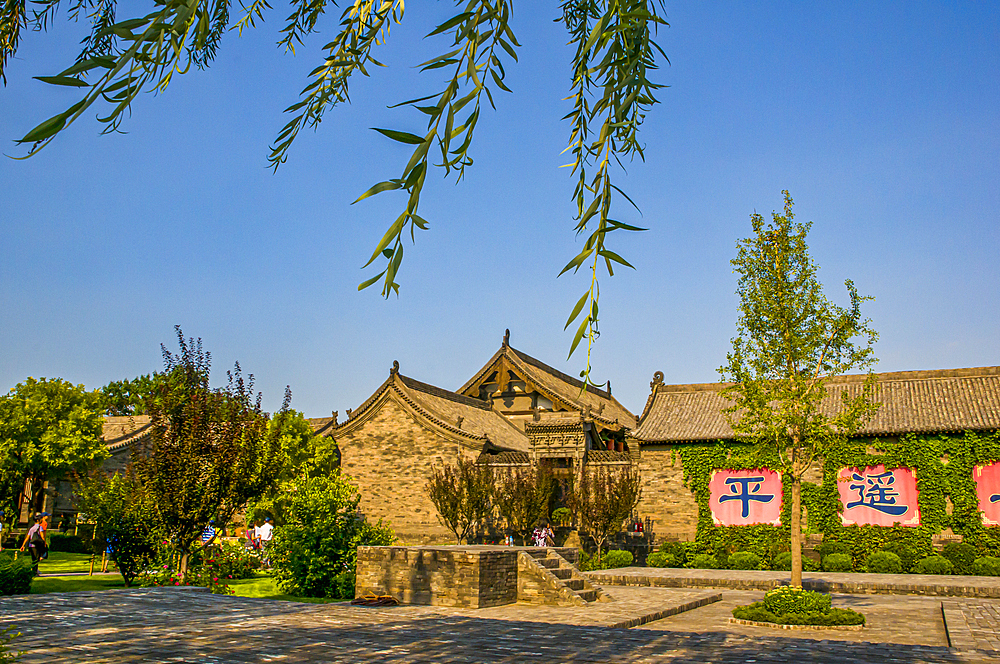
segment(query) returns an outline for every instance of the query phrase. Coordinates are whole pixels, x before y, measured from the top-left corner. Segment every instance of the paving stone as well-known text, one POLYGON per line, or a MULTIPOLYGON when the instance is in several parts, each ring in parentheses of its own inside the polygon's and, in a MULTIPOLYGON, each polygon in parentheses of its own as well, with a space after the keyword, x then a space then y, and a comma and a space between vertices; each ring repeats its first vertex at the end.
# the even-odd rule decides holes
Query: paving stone
MULTIPOLYGON (((875 662, 879 664, 993 661, 982 650, 968 655, 937 644, 929 637, 922 643, 851 641, 842 633, 822 639, 786 634, 763 634, 750 628, 715 629, 703 612, 720 610, 730 599, 726 590, 721 601, 631 630, 554 621, 559 607, 511 606, 479 610, 413 606, 367 608, 341 603, 322 605, 175 592, 164 588, 37 595, 0 598, 0 626, 15 625, 24 634, 15 645, 26 652, 21 663, 60 662, 211 662, 215 663, 396 662, 670 662, 675 664, 757 662, 833 663, 875 662), (509 611, 507 615, 489 616, 489 612, 509 611), (693 622, 668 623, 695 617, 693 622)), ((917 624, 913 631, 928 630, 921 598, 853 596, 854 600, 899 613, 900 622, 917 624)), ((654 588, 608 589, 621 612, 631 603, 636 613, 681 597, 654 588)), ((568 607, 564 619, 572 620, 576 607, 568 607)), ((590 605, 603 611, 614 603, 590 605)))

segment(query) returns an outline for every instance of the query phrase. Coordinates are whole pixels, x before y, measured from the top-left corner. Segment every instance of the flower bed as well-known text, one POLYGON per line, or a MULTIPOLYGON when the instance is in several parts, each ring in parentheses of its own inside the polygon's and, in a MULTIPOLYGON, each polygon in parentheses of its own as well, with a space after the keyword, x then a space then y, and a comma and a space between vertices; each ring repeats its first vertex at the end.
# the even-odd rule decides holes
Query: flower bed
POLYGON ((786 586, 768 590, 763 601, 744 606, 735 607, 732 612, 734 620, 747 621, 742 624, 759 623, 769 625, 787 625, 825 627, 856 626, 860 628, 866 623, 863 615, 852 610, 831 607, 831 596, 822 593, 786 586))

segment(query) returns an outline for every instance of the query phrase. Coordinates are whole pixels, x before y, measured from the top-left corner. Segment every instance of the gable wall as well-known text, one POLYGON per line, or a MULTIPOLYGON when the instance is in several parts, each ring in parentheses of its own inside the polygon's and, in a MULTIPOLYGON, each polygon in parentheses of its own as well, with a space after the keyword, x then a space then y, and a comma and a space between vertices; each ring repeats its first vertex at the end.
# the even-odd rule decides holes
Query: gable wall
POLYGON ((433 469, 456 462, 460 456, 474 458, 478 454, 417 423, 406 410, 390 398, 381 405, 377 414, 351 433, 334 437, 340 449, 342 471, 361 490, 361 508, 370 519, 385 519, 390 522, 402 544, 455 543, 452 533, 438 521, 436 510, 426 494, 426 483, 433 469))

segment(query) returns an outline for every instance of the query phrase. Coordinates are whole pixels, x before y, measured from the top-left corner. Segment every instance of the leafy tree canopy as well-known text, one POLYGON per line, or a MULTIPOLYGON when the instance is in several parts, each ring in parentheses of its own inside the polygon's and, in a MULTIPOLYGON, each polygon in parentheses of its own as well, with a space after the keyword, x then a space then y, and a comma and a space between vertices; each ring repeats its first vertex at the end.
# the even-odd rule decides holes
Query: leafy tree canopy
POLYGON ((102 428, 101 405, 97 394, 86 390, 83 385, 75 385, 61 379, 29 378, 0 398, 0 476, 5 495, 1 497, 6 504, 11 505, 22 490, 26 479, 31 481, 33 495, 26 497, 34 502, 47 478, 102 461, 108 455, 101 438, 102 428))
POLYGON ((238 363, 234 371, 227 372, 228 384, 220 389, 209 388, 210 354, 203 351, 200 340, 185 339, 181 330, 176 327, 181 352, 175 355, 163 348, 165 369, 152 397, 145 404, 151 419, 151 434, 135 454, 137 474, 156 507, 158 520, 172 547, 186 556, 208 522, 216 517, 224 524, 250 500, 261 496, 273 486, 285 468, 286 458, 282 445, 283 426, 291 397, 287 387, 282 410, 273 418, 278 424, 270 425, 271 418, 261 410, 261 394, 253 394, 253 376, 244 379, 238 363))
POLYGON ((316 435, 304 416, 297 411, 289 410, 283 420, 273 419, 268 426, 280 429, 279 438, 284 459, 278 481, 261 496, 250 501, 246 509, 246 516, 249 521, 257 521, 269 516, 278 524, 286 521, 289 501, 294 485, 294 480, 331 476, 338 471, 340 458, 339 450, 333 438, 316 435))
MULTIPOLYGON (((565 328, 576 323, 569 354, 587 337, 587 367, 580 375, 590 383, 590 351, 598 332, 599 270, 613 276, 614 265, 632 267, 626 260, 606 245, 610 232, 642 230, 612 217, 612 199, 618 196, 635 205, 611 178, 624 160, 644 157, 638 131, 662 86, 648 78, 666 56, 653 39, 656 29, 667 22, 656 12, 663 0, 560 0, 561 18, 575 51, 568 68, 570 87, 569 136, 566 149, 574 177, 575 233, 585 238, 584 247, 561 272, 586 268, 590 284, 572 310, 565 328)), ((34 128, 18 140, 34 155, 95 104, 105 110, 98 117, 106 133, 119 130, 135 98, 143 91, 164 91, 176 75, 211 65, 226 32, 253 28, 271 8, 266 0, 242 1, 239 19, 230 0, 155 0, 147 14, 122 19, 117 0, 5 0, 0 6, 0 79, 4 79, 4 65, 16 52, 23 30, 45 30, 63 4, 70 19, 86 18, 91 27, 76 61, 60 72, 38 78, 45 83, 79 89, 82 98, 34 128)), ((377 262, 382 270, 359 285, 360 290, 380 282, 383 296, 400 292, 397 277, 403 256, 403 240, 430 225, 419 213, 420 194, 429 171, 435 166, 460 181, 473 160, 469 150, 485 103, 494 108, 494 94, 507 91, 506 68, 516 63, 519 44, 512 27, 512 0, 455 0, 456 13, 426 35, 444 41, 441 54, 417 66, 444 83, 423 96, 396 104, 414 111, 428 124, 416 133, 392 128, 372 128, 385 138, 412 147, 412 154, 396 176, 373 185, 354 202, 388 191, 406 192, 406 205, 378 241, 365 267, 377 262)), ((373 66, 382 66, 374 54, 404 17, 405 0, 359 0, 344 7, 319 65, 312 71, 299 99, 285 109, 291 118, 278 133, 267 159, 275 170, 288 158, 289 149, 303 128, 317 128, 327 111, 350 98, 349 82, 356 73, 368 76, 373 66)), ((290 0, 291 9, 277 46, 292 52, 311 34, 321 30, 336 0, 290 0)))
POLYGON ((727 354, 728 363, 719 370, 723 380, 734 383, 721 393, 733 401, 726 413, 734 432, 740 437, 779 456, 782 471, 792 480, 792 584, 801 586, 801 478, 831 446, 846 441, 878 410, 874 399, 875 379, 869 368, 877 361, 872 347, 878 337, 869 320, 862 317, 860 306, 871 296, 859 296, 851 280, 845 282, 851 305, 845 308, 832 303, 823 295, 815 264, 809 255, 806 239, 811 223, 795 223, 789 191, 784 191, 784 214, 773 213, 769 224, 756 212, 751 218, 754 235, 738 242, 738 256, 731 261, 738 276, 739 315, 732 351, 727 354), (831 411, 822 407, 827 393, 826 382, 832 376, 858 370, 869 370, 869 377, 854 397, 844 391, 839 408, 831 411))
POLYGON ((111 416, 121 416, 140 415, 145 413, 145 403, 153 394, 156 381, 160 378, 160 374, 154 373, 140 376, 133 379, 125 379, 118 381, 112 381, 100 389, 100 398, 105 414, 111 416))

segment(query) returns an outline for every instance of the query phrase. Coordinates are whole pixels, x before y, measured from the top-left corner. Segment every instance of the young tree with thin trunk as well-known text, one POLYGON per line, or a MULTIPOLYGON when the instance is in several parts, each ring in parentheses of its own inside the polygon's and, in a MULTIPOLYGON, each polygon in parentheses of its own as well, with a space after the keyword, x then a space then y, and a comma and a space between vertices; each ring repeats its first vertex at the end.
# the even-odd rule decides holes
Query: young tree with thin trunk
POLYGON ((282 445, 282 435, 291 395, 287 387, 282 408, 275 416, 275 425, 261 409, 261 394, 253 394, 253 375, 244 381, 238 362, 234 372, 227 372, 228 382, 224 388, 212 389, 209 385, 210 355, 203 351, 200 340, 185 339, 181 330, 176 327, 181 352, 177 356, 163 348, 165 370, 144 406, 151 419, 151 434, 134 453, 137 475, 154 503, 161 529, 172 549, 181 555, 181 574, 185 574, 188 556, 211 518, 223 525, 250 500, 262 496, 277 481, 287 461, 282 445))
POLYGON ((580 520, 582 528, 590 532, 598 545, 597 560, 601 560, 604 543, 611 537, 621 531, 625 522, 631 515, 637 506, 641 495, 641 478, 638 469, 631 465, 616 469, 601 466, 584 471, 580 480, 572 492, 571 503, 580 520))
POLYGON ((527 467, 511 468, 498 474, 495 496, 496 511, 508 530, 525 544, 531 532, 540 520, 547 516, 550 498, 555 488, 555 481, 550 471, 544 465, 536 469, 527 467))
POLYGON ((456 538, 456 543, 460 544, 479 528, 492 511, 494 480, 492 470, 489 466, 479 465, 470 459, 460 459, 454 466, 446 465, 433 471, 427 486, 428 495, 438 511, 441 522, 452 531, 456 538))
POLYGON ((723 380, 733 383, 721 392, 733 402, 725 412, 736 437, 778 454, 784 479, 791 481, 791 522, 792 586, 801 586, 801 484, 803 476, 823 457, 827 450, 853 436, 878 408, 874 395, 876 382, 870 368, 876 361, 872 347, 877 338, 869 319, 862 318, 860 307, 871 296, 859 296, 852 281, 845 281, 851 305, 845 309, 827 300, 817 277, 817 269, 808 252, 806 237, 812 223, 793 223, 792 199, 784 190, 784 215, 773 213, 769 224, 756 212, 751 218, 754 235, 738 242, 738 257, 731 261, 739 277, 737 293, 740 298, 738 326, 727 364, 719 369, 723 380), (851 371, 869 370, 868 378, 853 396, 845 389, 835 407, 825 403, 828 378, 851 371))

